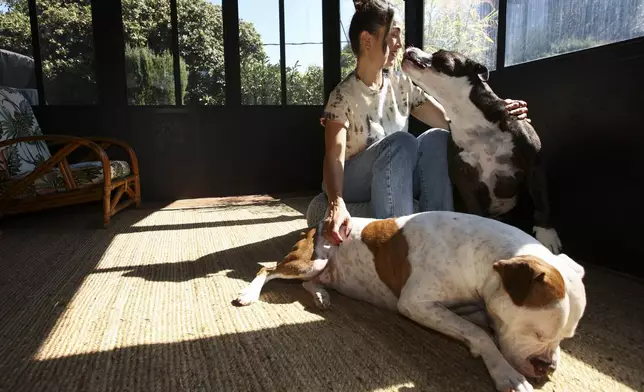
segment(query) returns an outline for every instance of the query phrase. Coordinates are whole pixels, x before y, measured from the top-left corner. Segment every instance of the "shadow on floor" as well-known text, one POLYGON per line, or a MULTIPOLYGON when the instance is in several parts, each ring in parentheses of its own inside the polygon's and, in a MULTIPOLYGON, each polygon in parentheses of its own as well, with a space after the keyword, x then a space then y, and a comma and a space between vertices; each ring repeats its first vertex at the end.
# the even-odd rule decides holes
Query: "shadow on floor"
MULTIPOLYGON (((36 390, 42 387, 23 383, 23 378, 31 367, 31 359, 49 335, 84 280, 98 264, 115 236, 122 231, 146 218, 157 210, 144 207, 139 209, 129 208, 113 217, 110 226, 104 230, 100 204, 84 204, 7 217, 0 220, 0 229, 3 233, 0 245, 0 391, 36 390)), ((41 383, 47 383, 48 378, 41 374, 41 383)))
POLYGON ((281 199, 281 202, 299 212, 302 216, 306 216, 307 209, 309 204, 315 195, 310 196, 302 196, 295 198, 291 198, 281 199))
MULTIPOLYGON (((53 390, 46 386, 49 381, 56 383, 66 377, 40 373, 35 378, 39 382, 30 385, 23 382, 32 369, 38 369, 30 360, 55 326, 86 277, 92 274, 116 235, 138 231, 135 225, 167 205, 146 203, 139 209, 129 208, 114 216, 108 229, 102 227, 101 205, 94 203, 4 217, 0 221, 0 391, 37 390, 53 390)), ((282 215, 270 218, 254 220, 243 224, 290 221, 299 217, 282 215)), ((92 361, 101 359, 103 354, 76 357, 90 361, 83 364, 83 368, 91 367, 92 361)), ((170 229, 184 229, 185 224, 170 229)), ((198 222, 194 227, 206 227, 198 222)), ((105 389, 112 390, 112 386, 104 385, 105 389)), ((237 208, 249 208, 248 204, 237 208)), ((133 379, 124 378, 127 383, 133 379)), ((92 390, 82 387, 81 390, 92 390)))
POLYGON ((157 225, 151 226, 132 226, 122 231, 121 234, 138 233, 142 232, 166 230, 170 231, 181 230, 186 230, 204 228, 231 227, 232 226, 246 226, 260 224, 286 222, 301 219, 300 216, 279 215, 274 217, 268 218, 247 219, 233 220, 226 220, 210 222, 204 222, 180 224, 157 225))
MULTIPOLYGON (((644 368, 642 353, 644 345, 644 304, 624 303, 624 298, 640 298, 644 292, 641 282, 628 280, 603 270, 587 266, 586 284, 588 299, 588 307, 575 338, 563 342, 562 349, 576 358, 636 390, 644 390, 644 379, 638 369, 644 368)), ((282 259, 299 237, 300 229, 287 234, 211 254, 192 261, 145 266, 98 270, 95 273, 123 271, 123 276, 140 278, 151 281, 185 281, 202 278, 224 271, 229 278, 250 282, 263 263, 282 259)), ((316 309, 310 296, 300 285, 299 281, 274 280, 266 284, 259 301, 275 304, 299 302, 309 311, 326 317, 334 312, 321 312, 316 309)), ((331 300, 334 304, 342 295, 331 291, 331 300)), ((231 293, 231 302, 237 293, 231 293)), ((371 305, 361 305, 371 309, 371 305)), ((454 342, 455 347, 463 347, 454 342)), ((470 356, 464 355, 461 361, 470 356)))
MULTIPOLYGON (((124 276, 141 278, 151 282, 166 281, 174 282, 208 278, 210 274, 225 273, 228 278, 250 282, 262 263, 281 259, 296 241, 301 230, 202 257, 177 263, 94 270, 114 236, 126 232, 156 209, 127 210, 117 215, 108 229, 87 230, 88 215, 77 210, 43 219, 39 216, 0 222, 4 234, 0 245, 0 391, 39 390, 91 391, 132 390, 371 390, 396 386, 401 390, 437 391, 494 390, 481 360, 471 358, 464 346, 402 318, 331 292, 332 308, 321 314, 323 320, 269 329, 217 336, 197 340, 126 347, 97 353, 81 354, 37 361, 32 359, 84 279, 94 273, 122 271, 124 276)), ((644 328, 644 302, 635 300, 644 296, 643 284, 588 266, 586 281, 588 296, 588 307, 576 337, 562 343, 564 351, 586 364, 636 390, 644 390, 644 328)), ((296 282, 272 281, 266 285, 260 300, 273 304, 300 302, 313 310, 311 298, 296 282)), ((251 316, 256 310, 251 306, 232 311, 251 316)), ((590 380, 580 380, 590 390, 597 390, 590 380)), ((574 377, 588 377, 583 372, 574 377)))
MULTIPOLYGON (((6 373, 0 389, 15 390, 19 387, 27 387, 31 391, 133 391, 350 391, 379 389, 433 391, 494 390, 482 364, 468 357, 465 350, 445 343, 443 337, 401 325, 401 320, 391 317, 384 321, 379 319, 376 313, 356 317, 344 312, 333 312, 324 320, 261 330, 216 336, 196 340, 118 348, 113 350, 36 361, 28 359, 16 366, 23 371, 6 373)), ((249 307, 243 311, 253 312, 249 307)))
MULTIPOLYGON (((222 271, 226 271, 226 277, 251 282, 258 270, 262 267, 261 263, 276 262, 283 259, 300 237, 303 230, 295 230, 291 232, 265 240, 212 253, 194 260, 138 266, 128 266, 96 269, 91 273, 109 273, 122 271, 124 277, 136 277, 151 281, 180 282, 204 278, 222 271)), ((260 300, 275 303, 291 303, 296 300, 288 300, 288 296, 280 295, 271 295, 275 288, 305 291, 301 287, 301 281, 281 281, 268 282, 263 291, 260 300)), ((313 304, 307 292, 302 305, 308 306, 313 304)))
POLYGON ((587 304, 586 311, 580 323, 575 337, 563 341, 561 347, 565 352, 588 365, 637 391, 644 391, 644 334, 644 301, 640 301, 644 296, 644 281, 630 277, 599 267, 585 264, 586 274, 584 279, 587 295, 587 304))

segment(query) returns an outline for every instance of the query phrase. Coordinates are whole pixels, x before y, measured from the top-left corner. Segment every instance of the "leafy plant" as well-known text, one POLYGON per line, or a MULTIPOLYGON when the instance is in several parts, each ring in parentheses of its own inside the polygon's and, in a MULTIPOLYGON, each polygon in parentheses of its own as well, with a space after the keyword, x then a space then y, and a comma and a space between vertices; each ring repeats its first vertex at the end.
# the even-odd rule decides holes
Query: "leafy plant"
POLYGON ((498 27, 498 11, 490 0, 425 0, 425 6, 424 46, 426 50, 431 51, 442 49, 457 51, 469 57, 490 67, 495 64, 495 42, 493 38, 498 27))
MULTIPOLYGON (((171 53, 167 51, 160 54, 156 54, 146 47, 133 48, 126 44, 126 49, 125 53, 126 59, 127 80, 128 95, 130 103, 138 105, 171 105, 175 103, 175 86, 173 64, 173 57, 171 53)), ((185 98, 187 79, 187 71, 185 62, 181 58, 180 65, 180 69, 182 92, 181 96, 185 98)))
MULTIPOLYGON (((97 98, 90 0, 38 0, 38 16, 47 102, 61 104, 92 104, 97 98)), ((121 0, 127 61, 129 99, 133 104, 152 105, 174 101, 173 75, 169 73, 171 40, 170 0, 121 0)), ((223 49, 223 23, 221 6, 213 4, 206 0, 179 0, 177 4, 182 83, 185 105, 217 105, 225 103, 225 71, 223 49)), ((263 48, 261 37, 252 23, 240 21, 240 49, 242 80, 242 98, 244 103, 263 104, 281 104, 279 64, 271 64, 263 48)), ((27 0, 0 0, 7 9, 0 16, 0 48, 31 56, 31 35, 27 0)), ((322 104, 323 82, 320 69, 313 67, 303 72, 298 66, 288 72, 293 81, 289 86, 290 101, 322 104)))

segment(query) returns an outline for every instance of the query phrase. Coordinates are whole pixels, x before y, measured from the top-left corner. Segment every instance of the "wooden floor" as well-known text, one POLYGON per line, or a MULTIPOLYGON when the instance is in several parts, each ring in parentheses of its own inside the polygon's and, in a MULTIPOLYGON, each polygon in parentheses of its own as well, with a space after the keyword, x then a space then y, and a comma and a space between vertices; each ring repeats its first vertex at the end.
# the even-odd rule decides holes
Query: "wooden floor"
MULTIPOLYGON (((303 215, 308 199, 277 200, 269 197, 187 200, 123 211, 116 216, 108 229, 101 229, 100 205, 0 219, 0 391, 487 391, 495 391, 481 360, 472 358, 464 346, 398 316, 331 292, 333 307, 325 312, 316 311, 308 294, 295 282, 273 281, 267 285, 259 303, 245 308, 232 307, 231 300, 254 276, 258 268, 283 257, 306 222, 303 215)), ((588 307, 577 336, 563 344, 562 365, 550 382, 539 388, 544 391, 644 391, 644 286, 641 282, 589 267, 587 275, 588 307)))

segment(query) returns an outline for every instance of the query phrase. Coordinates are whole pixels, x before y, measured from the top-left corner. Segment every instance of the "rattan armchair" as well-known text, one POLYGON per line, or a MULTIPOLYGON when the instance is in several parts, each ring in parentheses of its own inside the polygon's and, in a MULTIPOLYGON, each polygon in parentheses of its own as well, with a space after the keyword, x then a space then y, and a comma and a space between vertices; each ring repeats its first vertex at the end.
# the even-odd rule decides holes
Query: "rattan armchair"
POLYGON ((123 209, 131 205, 140 206, 141 200, 138 162, 134 150, 123 141, 96 137, 79 137, 60 135, 43 135, 29 104, 17 90, 4 87, 0 87, 0 155, 0 215, 14 214, 95 201, 102 201, 104 226, 109 225, 110 218, 123 209), (112 147, 122 148, 127 154, 128 160, 111 160, 105 151, 112 147), (83 149, 87 151, 87 155, 83 158, 72 161, 70 155, 83 149), (56 151, 51 155, 49 147, 56 147, 56 151))

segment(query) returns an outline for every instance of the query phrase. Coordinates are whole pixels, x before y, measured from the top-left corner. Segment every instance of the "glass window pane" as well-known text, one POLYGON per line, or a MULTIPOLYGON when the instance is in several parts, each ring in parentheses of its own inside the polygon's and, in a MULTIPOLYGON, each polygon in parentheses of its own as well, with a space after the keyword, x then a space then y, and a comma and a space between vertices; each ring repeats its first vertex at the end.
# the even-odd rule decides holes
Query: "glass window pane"
POLYGON ((585 49, 633 38, 644 36, 644 1, 640 0, 544 0, 540 1, 508 0, 505 63, 511 65, 585 49))
POLYGON ((47 104, 58 105, 81 105, 96 104, 98 96, 94 63, 94 44, 92 24, 91 4, 90 0, 75 0, 62 2, 36 1, 43 71, 44 93, 47 104))
MULTIPOLYGON (((171 39, 170 0, 161 0, 156 2, 154 7, 150 7, 148 3, 140 0, 122 0, 122 15, 124 27, 125 43, 126 77, 128 101, 129 105, 172 105, 176 104, 175 95, 175 88, 171 39)), ((182 62, 182 69, 186 64, 182 62)), ((185 71, 182 78, 186 78, 185 71)), ((185 89, 186 83, 181 85, 185 89)))
MULTIPOLYGON (((340 7, 340 13, 341 23, 340 27, 341 45, 341 77, 342 79, 348 75, 356 67, 356 58, 351 48, 349 37, 349 29, 352 18, 355 12, 355 8, 353 0, 341 0, 340 7)), ((404 0, 389 0, 389 3, 393 5, 397 10, 404 24, 405 16, 405 11, 404 0)), ((400 49, 398 60, 396 66, 398 70, 405 50, 400 49)), ((405 34, 405 30, 404 27, 401 36, 404 48, 405 34)))
POLYGON ((323 59, 322 8, 322 0, 285 0, 285 37, 287 104, 292 105, 323 105, 324 96, 323 59))
POLYGON ((424 21, 423 44, 424 50, 431 52, 441 49, 457 51, 483 64, 491 70, 496 69, 496 58, 498 23, 498 8, 499 0, 424 0, 424 21))
POLYGON ((352 71, 353 71, 356 65, 356 58, 351 48, 349 37, 349 29, 352 17, 355 12, 355 8, 353 0, 341 0, 340 5, 340 15, 341 21, 340 25, 341 51, 341 78, 343 79, 352 71))
POLYGON ((0 85, 20 89, 30 101, 33 106, 38 104, 37 86, 35 76, 35 64, 33 58, 33 51, 27 0, 19 0, 15 1, 0 1, 0 48, 0 85))
POLYGON ((404 24, 405 18, 405 5, 404 0, 389 0, 391 4, 393 4, 400 16, 403 22, 403 27, 400 38, 401 38, 402 47, 399 51, 395 68, 399 70, 401 65, 402 59, 404 55, 405 39, 405 22, 404 24))
POLYGON ((275 0, 239 0, 239 22, 241 71, 241 99, 243 105, 281 105, 281 98, 280 48, 279 19, 279 2, 275 0))
POLYGON ((182 65, 181 71, 182 85, 185 94, 182 102, 186 105, 223 105, 225 101, 225 83, 223 29, 221 0, 206 0, 202 1, 184 0, 177 0, 179 37, 179 48, 182 65))

